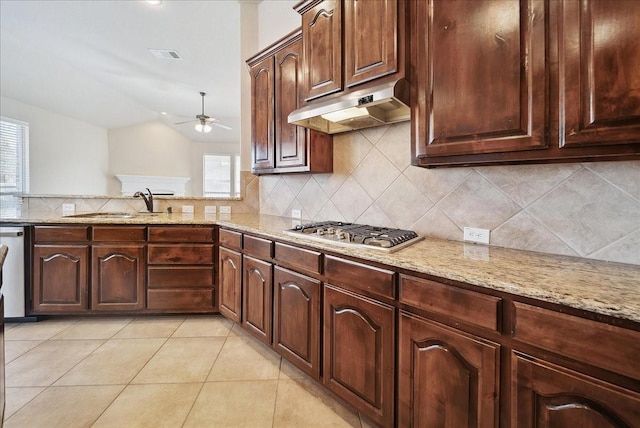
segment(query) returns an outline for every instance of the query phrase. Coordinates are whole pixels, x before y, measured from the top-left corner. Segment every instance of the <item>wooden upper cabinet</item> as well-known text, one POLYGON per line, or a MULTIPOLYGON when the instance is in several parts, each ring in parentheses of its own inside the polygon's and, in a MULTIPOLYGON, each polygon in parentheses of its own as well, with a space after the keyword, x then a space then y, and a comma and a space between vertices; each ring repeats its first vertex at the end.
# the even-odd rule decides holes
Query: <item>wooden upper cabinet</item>
MULTIPOLYGON (((344 2, 345 83, 348 88, 358 84, 393 73, 398 69, 399 56, 398 42, 404 42, 398 36, 398 0, 378 0, 374 1, 358 0, 344 2)), ((400 23, 404 25, 404 20, 400 23)))
POLYGON ((547 11, 543 0, 479 0, 475 1, 413 0, 411 13, 413 41, 412 60, 415 68, 414 85, 416 89, 413 104, 413 134, 417 158, 525 150, 545 147, 546 104, 547 73, 545 67, 545 27, 547 11))
POLYGON ((322 96, 341 91, 343 87, 342 70, 342 0, 315 0, 302 2, 296 6, 296 10, 302 15, 302 26, 304 57, 304 77, 305 87, 304 100, 308 101, 322 96))
POLYGON ((333 164, 332 138, 327 135, 288 123, 289 114, 300 107, 304 89, 302 61, 302 34, 298 29, 284 37, 247 61, 251 75, 252 87, 252 173, 257 174, 292 172, 332 172, 333 164))
POLYGON ((288 115, 299 107, 300 93, 302 89, 302 40, 298 40, 275 54, 275 94, 276 102, 275 106, 276 158, 276 167, 287 167, 304 166, 306 162, 306 129, 292 124, 288 124, 288 115))
POLYGON ((275 155, 274 110, 275 106, 274 102, 274 59, 270 56, 254 64, 250 65, 251 81, 251 95, 252 114, 251 118, 252 126, 252 168, 255 169, 275 168, 275 155))
POLYGON ((620 1, 570 0, 553 4, 559 10, 559 70, 560 146, 567 147, 635 143, 640 142, 640 1, 620 1))

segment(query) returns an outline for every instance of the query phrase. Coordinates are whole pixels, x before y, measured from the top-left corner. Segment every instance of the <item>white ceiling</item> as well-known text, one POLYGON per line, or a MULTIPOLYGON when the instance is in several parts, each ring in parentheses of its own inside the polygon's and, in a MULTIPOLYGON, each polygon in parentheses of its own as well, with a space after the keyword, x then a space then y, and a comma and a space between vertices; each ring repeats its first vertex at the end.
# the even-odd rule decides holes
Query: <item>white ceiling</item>
POLYGON ((114 1, 0 1, 0 95, 109 129, 160 120, 193 141, 237 144, 240 140, 240 73, 246 72, 240 53, 240 34, 241 28, 240 5, 237 0, 191 1, 163 1, 160 6, 153 6, 142 0, 114 1), (214 126, 211 133, 201 134, 194 131, 194 124, 174 125, 172 123, 191 119, 201 112, 200 90, 206 92, 205 113, 232 127, 232 132, 214 126), (151 49, 174 49, 182 56, 182 60, 158 60, 147 51, 151 49))

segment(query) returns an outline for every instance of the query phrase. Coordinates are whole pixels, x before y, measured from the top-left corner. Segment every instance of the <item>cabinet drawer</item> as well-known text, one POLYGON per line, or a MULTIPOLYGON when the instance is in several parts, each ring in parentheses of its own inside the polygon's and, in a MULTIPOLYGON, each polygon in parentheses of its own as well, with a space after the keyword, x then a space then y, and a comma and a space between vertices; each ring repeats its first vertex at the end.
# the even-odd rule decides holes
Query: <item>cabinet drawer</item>
POLYGON ((206 268, 202 267, 150 267, 148 270, 148 288, 182 288, 205 287, 211 288, 214 284, 214 269, 211 267, 206 268))
POLYGON ((158 310, 179 311, 189 310, 204 311, 213 311, 214 307, 213 293, 213 289, 199 290, 176 290, 155 289, 148 290, 147 301, 147 305, 148 309, 158 310))
POLYGON ((327 255, 325 258, 325 276, 329 279, 331 283, 356 291, 366 291, 376 295, 391 299, 395 299, 394 275, 393 271, 375 267, 327 255))
POLYGON ((270 260, 272 256, 272 251, 273 243, 269 240, 248 235, 245 234, 243 242, 244 253, 251 256, 261 259, 266 260, 270 260))
POLYGON ((241 233, 224 229, 219 229, 219 242, 220 246, 223 246, 227 248, 239 250, 242 248, 242 235, 241 233))
POLYGON ((34 242, 84 242, 89 241, 90 227, 78 227, 74 226, 70 227, 64 226, 34 226, 34 242))
POLYGON ((433 281, 409 276, 401 275, 399 285, 399 298, 400 302, 420 309, 449 317, 474 325, 495 331, 499 331, 499 314, 500 298, 450 286, 433 281))
POLYGON ((640 332, 610 325, 521 303, 514 302, 514 322, 512 328, 512 335, 517 339, 537 347, 547 350, 636 379, 640 379, 640 364, 638 364, 638 355, 640 355, 640 332))
POLYGON ((97 227, 93 227, 93 241, 107 241, 114 242, 119 241, 146 241, 146 227, 121 227, 115 226, 116 227, 99 226, 97 227))
POLYGON ((321 253, 315 251, 304 249, 281 243, 275 243, 275 260, 285 265, 307 271, 313 273, 319 274, 321 266, 321 253))
POLYGON ((214 250, 213 245, 203 244, 181 245, 182 244, 170 245, 149 244, 148 249, 148 264, 214 264, 214 250))
POLYGON ((213 242, 214 240, 213 227, 149 227, 149 242, 213 242))

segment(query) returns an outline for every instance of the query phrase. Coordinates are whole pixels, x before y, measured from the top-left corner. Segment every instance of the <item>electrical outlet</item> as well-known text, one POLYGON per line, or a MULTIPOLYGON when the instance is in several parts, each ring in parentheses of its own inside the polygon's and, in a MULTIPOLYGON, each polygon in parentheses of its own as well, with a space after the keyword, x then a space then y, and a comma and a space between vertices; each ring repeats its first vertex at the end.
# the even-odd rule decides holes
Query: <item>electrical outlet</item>
POLYGON ((216 214, 216 206, 205 206, 204 209, 204 213, 207 214, 216 214))
POLYGON ((189 213, 193 214, 194 213, 194 209, 193 205, 183 205, 182 208, 182 213, 189 213))
POLYGON ((219 213, 222 214, 231 214, 231 206, 220 206, 219 209, 219 213))
POLYGON ((473 228, 469 227, 464 227, 464 235, 463 237, 464 241, 468 241, 485 244, 489 244, 490 240, 490 229, 473 228))
POLYGON ((301 210, 297 209, 292 209, 291 214, 292 218, 295 218, 300 219, 301 217, 301 210))
POLYGON ((62 207, 62 211, 66 213, 74 213, 75 211, 75 204, 71 203, 63 203, 62 207))

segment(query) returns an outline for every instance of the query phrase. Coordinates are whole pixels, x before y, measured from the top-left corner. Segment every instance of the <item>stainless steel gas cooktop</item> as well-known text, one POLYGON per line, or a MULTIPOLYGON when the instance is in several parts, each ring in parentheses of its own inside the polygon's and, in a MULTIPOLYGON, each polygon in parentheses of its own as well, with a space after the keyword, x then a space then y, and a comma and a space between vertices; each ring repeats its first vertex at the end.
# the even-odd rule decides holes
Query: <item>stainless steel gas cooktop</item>
POLYGON ((413 231, 334 221, 325 221, 298 225, 294 228, 285 230, 284 233, 301 238, 322 242, 335 244, 347 247, 394 252, 423 239, 413 231))

